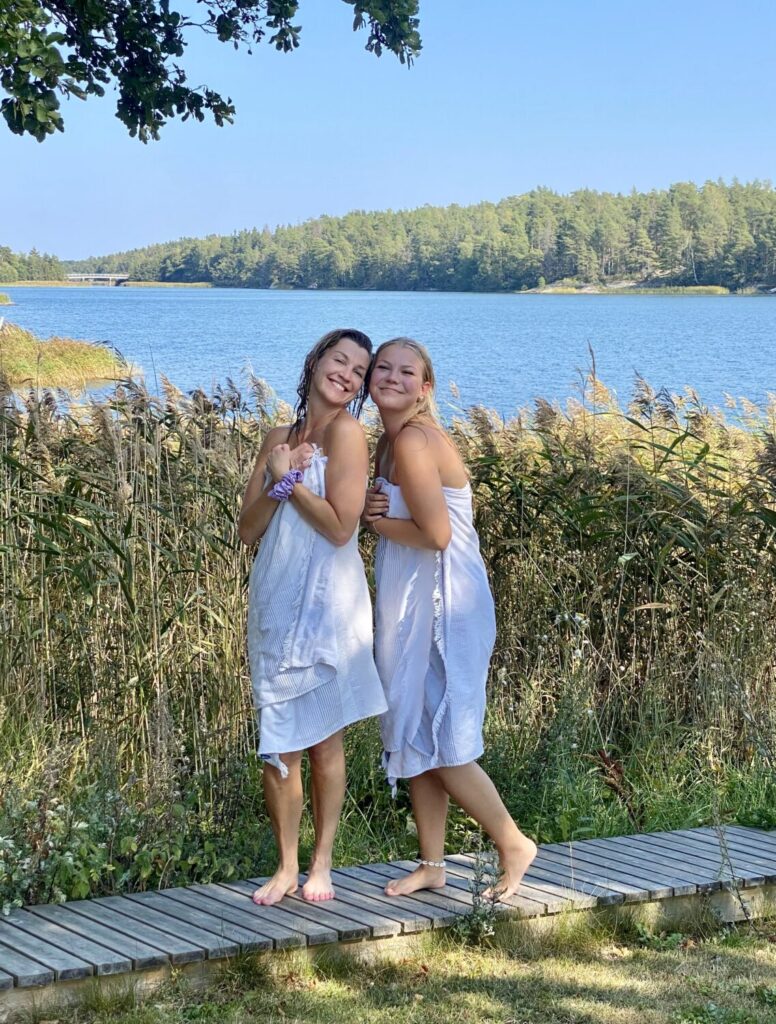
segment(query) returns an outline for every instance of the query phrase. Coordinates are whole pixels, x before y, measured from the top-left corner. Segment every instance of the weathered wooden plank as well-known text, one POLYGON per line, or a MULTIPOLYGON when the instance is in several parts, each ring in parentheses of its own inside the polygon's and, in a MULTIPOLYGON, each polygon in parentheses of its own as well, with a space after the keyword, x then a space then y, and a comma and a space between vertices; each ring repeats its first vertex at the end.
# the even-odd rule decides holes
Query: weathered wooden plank
POLYGON ((133 898, 134 895, 147 895, 156 898, 156 892, 147 894, 134 894, 124 897, 105 897, 100 900, 109 907, 138 921, 180 938, 202 949, 206 957, 215 958, 236 955, 239 951, 239 943, 222 938, 207 927, 203 927, 197 922, 192 920, 192 911, 188 916, 182 912, 175 914, 166 912, 167 904, 164 902, 161 909, 148 902, 141 902, 133 898))
MULTIPOLYGON (((539 888, 535 885, 522 881, 517 895, 540 904, 544 907, 546 913, 552 914, 577 907, 577 902, 568 891, 565 895, 561 895, 559 886, 557 892, 551 892, 552 886, 550 882, 545 885, 550 887, 539 888)), ((471 884, 476 875, 476 861, 474 857, 468 857, 464 855, 452 855, 445 858, 448 876, 462 878, 470 888, 471 884)), ((577 894, 579 900, 588 900, 590 905, 595 905, 595 900, 590 897, 584 897, 577 894)))
POLYGON ((199 898, 215 901, 220 906, 238 915, 234 919, 235 923, 246 924, 246 916, 251 922, 250 926, 273 940, 275 949, 303 947, 307 945, 307 933, 288 926, 288 916, 280 915, 281 923, 276 922, 277 915, 272 913, 273 908, 257 907, 247 894, 238 893, 224 886, 215 883, 191 885, 185 890, 175 890, 176 897, 182 892, 187 892, 199 898))
MULTIPOLYGON (((724 833, 724 844, 729 851, 733 851, 742 859, 761 865, 771 882, 776 875, 776 843, 771 847, 767 838, 761 839, 757 834, 751 835, 745 835, 738 831, 725 828, 724 833)), ((719 837, 715 831, 706 837, 693 832, 692 838, 698 841, 705 841, 719 846, 719 837)), ((767 837, 767 833, 760 833, 761 836, 767 837)))
POLYGON ((91 964, 50 944, 44 940, 31 936, 26 931, 0 920, 0 942, 16 952, 35 960, 54 971, 56 980, 66 980, 87 978, 95 974, 91 964))
POLYGON ((577 873, 572 873, 548 862, 539 861, 537 856, 524 876, 529 883, 548 881, 558 884, 570 889, 596 897, 598 905, 615 905, 625 902, 625 894, 605 884, 596 879, 590 880, 577 873))
MULTIPOLYGON (((567 844, 565 851, 555 850, 546 852, 542 849, 538 858, 540 863, 544 860, 557 864, 563 864, 576 874, 586 871, 588 878, 602 881, 613 888, 622 886, 636 894, 633 899, 662 899, 674 895, 674 890, 668 879, 648 875, 642 871, 634 872, 631 866, 620 865, 607 853, 596 852, 587 848, 581 849, 581 844, 567 844)), ((692 885, 691 892, 697 891, 692 885)))
POLYGON ((601 885, 622 895, 627 902, 645 901, 655 897, 648 886, 620 879, 615 871, 611 871, 603 867, 599 869, 574 861, 573 857, 566 856, 541 849, 531 866, 530 871, 552 870, 566 878, 567 882, 578 880, 601 885))
POLYGON ((0 943, 0 967, 6 976, 10 976, 19 988, 43 986, 52 983, 55 979, 55 972, 51 969, 46 967, 36 960, 7 947, 0 943))
MULTIPOLYGON (((548 905, 548 913, 552 900, 559 900, 563 905, 577 909, 588 909, 594 907, 598 904, 597 898, 548 881, 541 882, 535 881, 529 884, 522 881, 520 891, 527 889, 530 897, 533 892, 537 893, 537 898, 542 900, 548 905)), ((457 870, 461 867, 472 869, 475 862, 475 857, 466 855, 450 855, 445 858, 452 870, 457 870)))
POLYGON ((87 937, 69 930, 47 916, 32 915, 28 910, 19 910, 6 917, 4 921, 21 929, 35 939, 43 941, 91 965, 97 975, 109 975, 129 972, 133 966, 131 958, 97 942, 95 937, 87 937))
POLYGON ((694 895, 697 891, 696 879, 679 877, 678 872, 661 868, 646 852, 640 857, 635 857, 620 846, 603 839, 598 846, 587 840, 581 850, 579 844, 572 844, 572 853, 575 863, 581 862, 604 868, 608 871, 614 871, 620 879, 635 885, 648 885, 652 898, 658 899, 684 895, 694 895))
POLYGON ((602 847, 612 845, 616 846, 627 852, 636 859, 642 858, 661 867, 667 873, 674 872, 676 879, 692 881, 698 892, 707 893, 721 889, 721 882, 716 876, 709 863, 702 861, 696 867, 688 864, 687 858, 672 850, 654 843, 648 845, 632 842, 632 837, 612 837, 600 841, 602 847))
MULTIPOLYGON (((471 901, 466 899, 466 894, 448 887, 440 889, 416 891, 409 896, 401 897, 391 897, 386 894, 386 898, 390 900, 402 898, 409 899, 430 910, 435 908, 449 916, 447 924, 452 924, 460 918, 468 913, 471 906, 471 901)), ((365 874, 379 880, 384 887, 389 880, 406 877, 407 871, 388 864, 376 864, 363 867, 365 874)), ((420 910, 425 914, 425 909, 420 910)))
POLYGON ((69 911, 90 921, 113 929, 132 940, 148 943, 164 952, 174 966, 203 960, 206 955, 205 948, 194 943, 190 938, 184 941, 175 934, 163 930, 126 915, 106 906, 102 898, 92 900, 74 901, 67 904, 69 911))
POLYGON ((48 920, 84 938, 91 938, 107 948, 130 959, 134 969, 143 969, 158 966, 164 966, 170 962, 168 956, 160 949, 151 946, 144 942, 92 920, 85 919, 72 911, 65 905, 39 905, 26 908, 30 913, 48 920))
POLYGON ((634 844, 650 849, 660 850, 667 854, 682 858, 685 863, 693 864, 699 869, 707 869, 719 884, 719 888, 725 887, 732 883, 742 887, 746 882, 746 873, 732 873, 729 865, 721 859, 719 847, 694 844, 684 840, 672 833, 660 833, 647 836, 634 836, 628 837, 634 844))
POLYGON ((682 850, 688 859, 697 859, 704 855, 716 853, 720 860, 719 876, 726 882, 731 881, 739 887, 759 886, 765 883, 764 865, 755 858, 739 854, 735 848, 728 848, 729 860, 724 854, 717 841, 706 840, 687 836, 679 836, 674 833, 667 833, 656 841, 661 845, 669 845, 678 850, 682 850))
MULTIPOLYGON (((756 845, 760 848, 776 851, 776 831, 770 831, 753 827, 748 827, 737 825, 725 825, 724 830, 727 835, 729 833, 737 836, 743 840, 756 845)), ((699 829, 692 829, 688 831, 695 833, 703 831, 699 829)))
MULTIPOLYGON (((332 879, 336 887, 337 899, 345 903, 368 910, 384 922, 386 928, 391 927, 395 929, 392 933, 386 931, 386 935, 391 934, 402 934, 422 930, 414 927, 415 914, 411 911, 406 911, 390 903, 390 898, 383 893, 384 899, 380 900, 367 892, 367 884, 355 879, 349 879, 345 884, 340 876, 335 877, 332 873, 332 879), (405 927, 409 919, 410 927, 405 927)), ((424 927, 429 929, 430 921, 425 918, 424 927)))
MULTIPOLYGON (((421 890, 413 894, 414 899, 427 895, 432 895, 437 898, 447 898, 462 905, 465 914, 473 907, 473 896, 467 879, 451 874, 444 886, 430 890, 421 890)), ((495 910, 500 913, 505 913, 508 907, 519 912, 523 917, 540 916, 545 913, 544 904, 537 904, 529 900, 524 900, 519 897, 511 897, 506 901, 500 901, 495 910)), ((417 867, 417 861, 399 861, 386 865, 380 865, 380 870, 386 877, 403 878, 417 867)))
MULTIPOLYGON (((268 950, 274 947, 273 939, 262 927, 262 922, 248 912, 236 909, 214 900, 201 893, 194 892, 186 888, 160 891, 159 895, 167 899, 173 900, 191 909, 205 914, 228 926, 235 926, 249 933, 251 937, 247 941, 239 940, 244 952, 250 952, 268 950)), ((223 933, 228 937, 233 937, 231 931, 223 933)))
MULTIPOLYGON (((547 901, 532 899, 519 894, 497 901, 501 904, 521 911, 522 915, 527 917, 544 916, 547 912, 547 901)), ((452 870, 448 873, 446 885, 455 891, 458 896, 465 893, 467 897, 467 905, 471 905, 473 898, 470 882, 471 877, 465 868, 461 868, 460 871, 452 870)), ((419 861, 399 861, 392 864, 409 872, 416 869, 419 861)))
POLYGON ((387 879, 383 876, 377 875, 361 867, 334 870, 332 877, 341 889, 362 893, 381 906, 402 914, 402 922, 405 933, 418 932, 434 928, 447 927, 456 921, 461 914, 442 909, 435 905, 429 905, 409 897, 388 897, 384 890, 387 879))
MULTIPOLYGON (((342 905, 336 906, 334 900, 315 902, 307 901, 295 894, 285 898, 284 902, 287 907, 293 906, 294 912, 315 922, 330 926, 336 929, 339 941, 349 941, 371 937, 372 933, 371 926, 358 919, 342 905)), ((255 886, 262 883, 263 879, 251 878, 248 882, 255 886)))
MULTIPOLYGON (((337 888, 335 898, 326 902, 326 908, 369 927, 374 938, 389 937, 402 933, 402 927, 401 922, 382 913, 379 905, 365 897, 360 897, 356 894, 337 888)), ((304 883, 307 876, 303 874, 300 878, 300 883, 304 883)), ((301 897, 293 896, 292 903, 301 897)))
POLYGON ((229 922, 219 915, 217 908, 214 913, 202 911, 188 906, 177 900, 169 898, 160 891, 129 894, 126 899, 144 908, 151 908, 161 914, 177 919, 179 932, 185 935, 191 925, 211 934, 211 944, 208 948, 208 957, 213 958, 232 956, 242 951, 264 948, 264 941, 255 933, 229 922))
POLYGON ((338 941, 338 932, 336 927, 330 923, 323 923, 320 919, 312 920, 305 915, 299 914, 284 901, 269 907, 259 907, 252 903, 252 896, 258 885, 247 881, 237 881, 219 884, 224 888, 228 889, 247 898, 256 909, 257 915, 260 910, 262 915, 306 935, 308 945, 323 944, 338 941))

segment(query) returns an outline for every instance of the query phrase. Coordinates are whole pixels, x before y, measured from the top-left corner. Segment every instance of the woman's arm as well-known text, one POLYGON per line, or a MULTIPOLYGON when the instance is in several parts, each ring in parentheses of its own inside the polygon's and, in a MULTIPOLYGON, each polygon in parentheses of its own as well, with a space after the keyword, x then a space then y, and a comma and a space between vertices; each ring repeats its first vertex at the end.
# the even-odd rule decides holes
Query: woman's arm
POLYGON ((263 536, 278 506, 278 501, 267 497, 267 492, 286 470, 284 463, 288 462, 288 467, 303 468, 312 452, 312 446, 305 444, 299 446, 292 451, 283 441, 288 435, 289 427, 284 426, 271 429, 266 435, 247 485, 238 519, 238 534, 241 541, 247 546, 251 546, 263 536), (270 481, 265 483, 266 471, 271 465, 276 471, 270 473, 270 481))
POLYGON ((396 542, 411 547, 434 550, 443 550, 449 545, 451 537, 451 527, 441 482, 439 467, 434 448, 424 429, 413 425, 408 425, 399 434, 394 443, 395 475, 412 518, 408 520, 383 517, 373 520, 373 526, 378 534, 396 542))
POLYGON ((326 470, 326 498, 316 495, 302 484, 296 484, 290 499, 303 518, 334 545, 343 546, 353 535, 364 505, 367 478, 369 466, 366 439, 360 425, 350 415, 339 415, 327 429, 325 444, 328 456, 326 470))

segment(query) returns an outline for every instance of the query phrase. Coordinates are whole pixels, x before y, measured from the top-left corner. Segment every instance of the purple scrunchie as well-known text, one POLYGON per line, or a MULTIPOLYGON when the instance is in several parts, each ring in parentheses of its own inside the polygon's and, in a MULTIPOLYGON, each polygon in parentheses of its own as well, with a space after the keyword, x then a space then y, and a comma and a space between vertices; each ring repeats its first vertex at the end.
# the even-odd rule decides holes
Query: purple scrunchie
POLYGON ((290 499, 295 485, 303 480, 303 472, 298 469, 291 469, 278 481, 274 485, 268 492, 268 497, 278 501, 285 501, 290 499))

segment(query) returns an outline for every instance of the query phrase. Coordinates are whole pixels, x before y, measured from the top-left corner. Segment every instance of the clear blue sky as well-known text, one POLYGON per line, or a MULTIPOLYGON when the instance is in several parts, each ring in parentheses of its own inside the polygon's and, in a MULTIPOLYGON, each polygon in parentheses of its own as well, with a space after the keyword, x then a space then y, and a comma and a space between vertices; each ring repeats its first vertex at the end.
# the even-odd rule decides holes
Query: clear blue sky
POLYGON ((130 137, 113 113, 110 97, 65 103, 66 132, 40 144, 0 129, 0 243, 25 251, 34 246, 65 258, 80 258, 177 238, 299 221, 324 213, 496 200, 543 184, 564 193, 582 187, 614 191, 659 189, 680 180, 773 178, 776 174, 776 137, 772 107, 776 5, 770 0, 752 0, 736 9, 718 0, 699 5, 658 0, 647 6, 606 0, 559 0, 551 5, 519 0, 420 0, 423 53, 409 73, 391 54, 378 60, 363 51, 365 35, 351 32, 352 8, 337 0, 302 0, 302 47, 286 56, 264 46, 250 57, 208 38, 197 39, 185 58, 192 83, 204 82, 232 98, 237 107, 236 124, 219 129, 209 124, 169 122, 159 142, 144 146, 130 137))

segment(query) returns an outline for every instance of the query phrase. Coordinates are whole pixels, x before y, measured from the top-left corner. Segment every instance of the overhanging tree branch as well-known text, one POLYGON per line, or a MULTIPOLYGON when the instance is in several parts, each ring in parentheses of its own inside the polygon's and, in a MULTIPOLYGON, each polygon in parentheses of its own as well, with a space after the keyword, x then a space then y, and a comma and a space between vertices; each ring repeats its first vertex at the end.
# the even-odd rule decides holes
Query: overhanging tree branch
MULTIPOLYGON (((207 113, 220 125, 233 120, 235 109, 231 99, 206 86, 191 88, 180 59, 185 56, 187 29, 198 28, 237 48, 265 42, 286 54, 299 47, 301 26, 295 23, 300 0, 199 0, 204 18, 197 23, 170 7, 170 0, 8 0, 0 6, 0 88, 8 95, 0 103, 0 111, 12 133, 33 135, 39 142, 64 127, 60 106, 61 97, 105 96, 106 86, 114 84, 118 93, 116 113, 130 133, 144 142, 158 138, 160 130, 171 117, 204 119, 207 113)), ((422 47, 418 29, 418 0, 343 0, 354 8, 354 30, 368 27, 366 49, 378 56, 387 49, 409 66, 422 47)))

